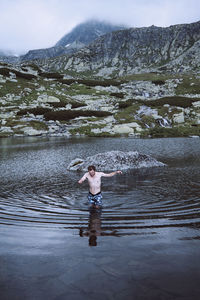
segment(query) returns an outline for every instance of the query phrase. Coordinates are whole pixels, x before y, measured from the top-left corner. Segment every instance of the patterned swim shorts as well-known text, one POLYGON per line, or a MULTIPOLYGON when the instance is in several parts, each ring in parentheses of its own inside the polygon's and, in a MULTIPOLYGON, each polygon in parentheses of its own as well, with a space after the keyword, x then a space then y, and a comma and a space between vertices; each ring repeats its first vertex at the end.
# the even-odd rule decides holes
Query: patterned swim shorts
POLYGON ((88 196, 88 200, 90 204, 95 205, 101 206, 102 204, 102 196, 101 192, 98 193, 94 195, 93 194, 89 192, 88 196))

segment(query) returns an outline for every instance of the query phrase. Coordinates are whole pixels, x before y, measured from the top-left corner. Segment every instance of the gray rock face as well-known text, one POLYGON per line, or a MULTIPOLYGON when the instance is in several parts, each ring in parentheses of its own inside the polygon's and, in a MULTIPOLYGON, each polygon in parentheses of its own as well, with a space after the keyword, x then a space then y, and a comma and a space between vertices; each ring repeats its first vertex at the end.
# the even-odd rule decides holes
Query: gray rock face
MULTIPOLYGON (((75 70, 76 71, 97 70, 107 66, 110 68, 116 68, 117 71, 122 70, 127 73, 136 72, 143 70, 154 70, 156 67, 159 71, 163 66, 167 71, 167 69, 176 67, 178 72, 183 69, 182 61, 185 65, 184 68, 186 71, 188 67, 197 68, 200 66, 199 43, 200 37, 200 22, 196 22, 196 23, 177 25, 164 28, 154 26, 143 28, 133 28, 116 31, 106 34, 93 42, 89 46, 82 49, 70 57, 63 58, 62 62, 60 62, 59 68, 75 70)), ((52 62, 52 66, 54 69, 58 62, 52 62)))
POLYGON ((150 156, 143 154, 139 153, 136 151, 125 152, 119 151, 109 151, 111 152, 99 153, 93 156, 88 157, 84 160, 80 158, 78 158, 74 160, 68 165, 67 169, 70 170, 83 171, 87 171, 88 165, 92 165, 96 166, 97 170, 101 171, 116 170, 120 169, 118 170, 136 169, 146 167, 157 167, 166 166, 163 163, 158 161, 150 156))
POLYGON ((27 53, 24 55, 20 57, 21 62, 34 60, 39 59, 51 58, 54 57, 59 56, 66 53, 65 50, 67 50, 63 47, 50 47, 52 48, 41 49, 31 50, 27 53))
POLYGON ((56 57, 63 55, 67 55, 72 54, 76 52, 90 43, 106 33, 125 28, 121 26, 117 26, 103 22, 93 21, 88 21, 77 26, 69 33, 59 40, 54 47, 43 49, 30 50, 26 54, 19 57, 10 56, 1 54, 0 50, 0 61, 3 61, 11 63, 16 63, 28 61, 38 60, 51 58, 56 57))

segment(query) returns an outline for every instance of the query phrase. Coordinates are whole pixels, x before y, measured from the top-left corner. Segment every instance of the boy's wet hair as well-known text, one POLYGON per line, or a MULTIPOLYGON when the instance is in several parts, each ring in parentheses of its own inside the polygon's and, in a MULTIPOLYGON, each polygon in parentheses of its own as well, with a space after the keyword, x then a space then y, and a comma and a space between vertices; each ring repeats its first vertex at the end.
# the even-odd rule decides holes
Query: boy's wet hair
POLYGON ((96 171, 96 167, 92 165, 90 166, 88 166, 88 171, 92 171, 92 170, 96 171))

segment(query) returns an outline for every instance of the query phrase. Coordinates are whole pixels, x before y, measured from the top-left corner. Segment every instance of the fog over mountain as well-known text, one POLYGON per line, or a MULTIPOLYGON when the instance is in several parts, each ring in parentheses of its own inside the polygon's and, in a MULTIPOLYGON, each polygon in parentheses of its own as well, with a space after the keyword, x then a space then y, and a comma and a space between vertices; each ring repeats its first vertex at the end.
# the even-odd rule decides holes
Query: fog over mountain
POLYGON ((79 0, 75 1, 63 0, 14 0, 15 1, 0 0, 0 50, 10 50, 15 54, 24 54, 30 50, 49 48, 53 47, 64 35, 68 33, 79 24, 91 19, 109 22, 112 24, 123 24, 129 27, 148 27, 152 25, 160 27, 167 27, 171 25, 196 22, 199 18, 200 4, 199 0, 170 0, 166 1, 160 0, 153 0, 149 1, 145 0, 100 0, 79 0))

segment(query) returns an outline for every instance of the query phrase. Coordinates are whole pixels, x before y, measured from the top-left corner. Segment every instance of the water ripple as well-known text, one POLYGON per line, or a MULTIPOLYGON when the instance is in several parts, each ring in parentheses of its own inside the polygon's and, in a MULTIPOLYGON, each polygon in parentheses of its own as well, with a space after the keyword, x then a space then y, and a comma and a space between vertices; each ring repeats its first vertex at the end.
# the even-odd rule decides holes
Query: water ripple
MULTIPOLYGON (((180 227, 185 226, 199 229, 200 220, 199 181, 200 168, 199 155, 199 146, 191 155, 191 147, 188 147, 188 142, 184 144, 185 150, 176 152, 176 146, 171 144, 172 149, 168 150, 168 157, 166 153, 166 148, 162 148, 161 144, 167 146, 165 139, 156 150, 161 146, 159 154, 160 160, 168 163, 168 167, 161 170, 155 169, 131 171, 121 176, 116 176, 110 179, 103 180, 103 197, 104 205, 101 210, 92 210, 88 208, 87 199, 87 184, 79 186, 77 182, 81 174, 67 172, 65 167, 71 159, 81 151, 89 152, 100 150, 99 140, 91 151, 91 144, 85 145, 77 150, 77 143, 68 145, 72 149, 67 151, 62 143, 57 145, 53 143, 48 150, 48 142, 32 146, 26 143, 26 149, 13 147, 9 148, 10 153, 5 150, 0 165, 3 175, 0 182, 0 223, 3 225, 28 227, 55 228, 74 231, 81 236, 89 235, 91 231, 99 232, 103 235, 112 235, 116 236, 136 234, 153 234, 157 228, 180 227), (174 159, 173 155, 178 155, 174 159)), ((137 141, 149 151, 153 151, 153 141, 137 141)), ((111 142, 107 147, 120 149, 120 144, 115 148, 111 142)), ((127 141, 127 150, 133 150, 131 145, 127 141)), ((133 149, 140 151, 140 147, 133 149)))

